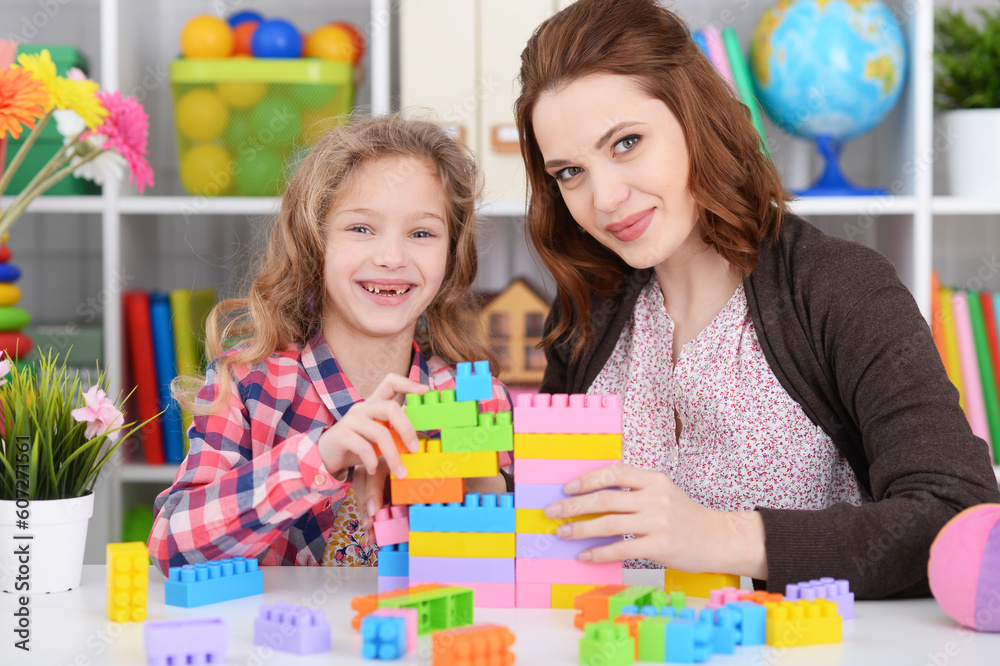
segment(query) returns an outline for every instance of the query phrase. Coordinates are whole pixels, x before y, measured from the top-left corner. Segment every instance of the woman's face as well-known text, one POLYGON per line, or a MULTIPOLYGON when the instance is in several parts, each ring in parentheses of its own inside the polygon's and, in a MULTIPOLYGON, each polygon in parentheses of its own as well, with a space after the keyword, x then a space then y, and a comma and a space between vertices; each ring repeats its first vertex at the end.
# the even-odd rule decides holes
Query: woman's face
POLYGON ((683 129, 666 104, 642 91, 635 79, 626 76, 599 74, 580 78, 554 92, 545 93, 538 99, 532 115, 535 137, 542 154, 547 173, 555 179, 570 213, 581 227, 634 268, 655 267, 678 255, 678 250, 706 247, 699 234, 694 232, 698 220, 695 202, 688 191, 689 157, 683 129))

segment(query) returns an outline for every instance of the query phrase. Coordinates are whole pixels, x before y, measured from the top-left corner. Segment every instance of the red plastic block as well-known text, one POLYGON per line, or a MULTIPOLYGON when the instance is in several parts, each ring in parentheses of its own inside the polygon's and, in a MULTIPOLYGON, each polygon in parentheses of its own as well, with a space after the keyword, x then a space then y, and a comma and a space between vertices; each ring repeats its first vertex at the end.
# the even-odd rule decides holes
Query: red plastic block
POLYGON ((383 507, 376 515, 374 523, 374 530, 377 543, 382 546, 409 542, 409 524, 408 509, 406 505, 393 505, 389 507, 383 507))
POLYGON ((465 495, 465 478, 447 478, 413 479, 405 478, 403 479, 390 479, 391 498, 392 504, 403 505, 462 502, 465 495))
POLYGON ((523 394, 518 396, 514 414, 514 433, 567 434, 622 434, 621 398, 615 394, 606 396, 578 394, 523 394))
POLYGON ((586 624, 602 621, 608 619, 608 606, 610 598, 626 589, 625 585, 605 585, 591 590, 578 596, 574 603, 574 608, 582 611, 574 617, 574 626, 579 629, 583 629, 586 624))
POLYGON ((467 628, 437 632, 432 637, 432 645, 431 666, 462 666, 470 664, 488 664, 492 666, 511 666, 515 661, 515 656, 508 650, 515 641, 515 636, 508 628, 497 625, 477 625, 467 628))

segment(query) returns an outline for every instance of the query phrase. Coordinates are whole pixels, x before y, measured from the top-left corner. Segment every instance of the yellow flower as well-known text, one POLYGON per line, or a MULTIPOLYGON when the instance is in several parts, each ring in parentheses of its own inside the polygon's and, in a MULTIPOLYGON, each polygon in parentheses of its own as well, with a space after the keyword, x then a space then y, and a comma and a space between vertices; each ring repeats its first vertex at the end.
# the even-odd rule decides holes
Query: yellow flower
POLYGON ((18 56, 18 63, 36 79, 40 81, 49 93, 49 104, 45 107, 47 112, 53 108, 73 110, 83 119, 88 128, 94 129, 101 125, 108 112, 97 98, 96 94, 99 89, 98 83, 88 80, 72 80, 56 75, 56 68, 47 49, 43 49, 39 54, 22 54, 18 56))

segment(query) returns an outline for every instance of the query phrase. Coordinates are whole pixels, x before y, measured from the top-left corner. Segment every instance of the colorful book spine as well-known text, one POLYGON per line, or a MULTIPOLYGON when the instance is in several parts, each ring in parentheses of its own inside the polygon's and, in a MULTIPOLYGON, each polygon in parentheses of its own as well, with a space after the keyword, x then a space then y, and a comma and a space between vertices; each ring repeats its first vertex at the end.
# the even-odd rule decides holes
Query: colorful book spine
POLYGON ((967 296, 965 290, 957 289, 952 293, 952 303, 966 397, 967 415, 974 434, 980 437, 992 446, 986 416, 984 400, 970 318, 967 296))
POLYGON ((940 289, 941 288, 938 271, 934 270, 931 275, 931 322, 932 334, 937 348, 943 364, 947 367, 947 353, 944 340, 942 326, 942 319, 940 289))
POLYGON ((960 404, 963 410, 968 415, 965 393, 964 383, 961 370, 961 365, 952 301, 952 290, 943 286, 940 291, 940 299, 942 330, 942 335, 945 341, 946 355, 947 360, 945 364, 948 376, 959 392, 960 404))
POLYGON ((705 39, 711 61, 719 73, 734 91, 736 90, 732 72, 720 29, 717 25, 710 24, 703 29, 702 33, 705 39))
POLYGON ((705 55, 707 57, 711 60, 711 58, 705 38, 701 31, 695 31, 692 35, 692 37, 696 43, 705 55))
POLYGON ((755 96, 751 75, 740 45, 738 37, 734 28, 727 26, 721 33, 725 49, 731 69, 736 91, 743 102, 749 109, 753 123, 760 136, 763 149, 767 153, 767 144, 760 107, 755 96))
POLYGON ((149 295, 153 343, 157 372, 160 406, 164 413, 161 417, 165 456, 167 463, 180 463, 183 459, 183 444, 181 416, 179 406, 170 394, 170 385, 176 374, 176 363, 171 311, 168 293, 154 292, 149 295))
POLYGON ((1000 326, 998 326, 998 321, 997 312, 993 302, 993 294, 986 292, 981 292, 980 297, 984 320, 984 327, 986 331, 994 377, 998 398, 1000 400, 1000 326))
POLYGON ((990 441, 996 443, 994 450, 995 458, 1000 452, 1000 409, 992 365, 990 359, 989 346, 986 335, 981 302, 977 293, 968 291, 967 299, 970 315, 970 320, 983 393, 987 421, 990 437, 990 441))
POLYGON ((131 364, 131 373, 135 386, 136 411, 140 422, 149 421, 141 430, 142 445, 146 464, 164 464, 164 449, 160 419, 155 418, 160 411, 159 394, 153 345, 149 298, 147 293, 142 291, 128 291, 123 296, 123 311, 127 336, 128 358, 131 364))

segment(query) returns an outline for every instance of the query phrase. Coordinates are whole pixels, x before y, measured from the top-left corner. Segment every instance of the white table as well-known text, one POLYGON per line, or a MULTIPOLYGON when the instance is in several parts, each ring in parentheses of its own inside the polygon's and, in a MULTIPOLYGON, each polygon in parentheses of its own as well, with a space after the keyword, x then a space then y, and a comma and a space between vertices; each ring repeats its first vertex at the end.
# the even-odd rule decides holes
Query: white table
MULTIPOLYGON (((314 567, 264 567, 264 595, 190 609, 163 605, 163 577, 151 568, 148 619, 199 617, 222 617, 229 625, 230 638, 227 664, 245 666, 375 664, 360 658, 360 636, 350 628, 350 599, 376 591, 376 570, 314 567), (332 628, 333 652, 307 657, 277 652, 253 644, 253 621, 261 604, 281 601, 324 609, 332 628)), ((715 655, 706 663, 727 666, 750 664, 761 666, 848 664, 892 664, 950 666, 957 664, 1000 664, 1000 634, 979 634, 960 628, 940 610, 932 598, 909 601, 857 602, 855 619, 845 622, 843 644, 779 650, 765 646, 737 647, 735 656, 715 655)), ((86 565, 81 587, 71 592, 31 597, 30 654, 14 648, 14 612, 19 605, 14 595, 0 593, 0 666, 40 665, 49 666, 89 666, 103 664, 139 666, 145 663, 142 624, 116 624, 106 619, 104 566, 86 565)), ((572 626, 572 610, 516 609, 476 609, 476 621, 505 624, 518 636, 513 649, 520 665, 577 664, 579 632, 572 626)), ((429 638, 423 637, 418 651, 396 664, 429 664, 429 638)), ((651 572, 627 572, 626 584, 650 583, 651 572)), ((692 606, 701 606, 701 600, 692 600, 692 606)))

